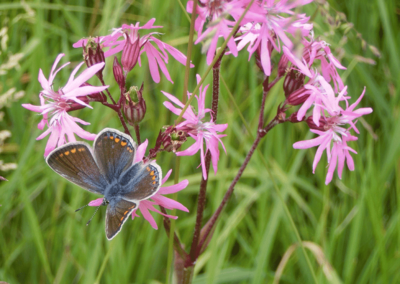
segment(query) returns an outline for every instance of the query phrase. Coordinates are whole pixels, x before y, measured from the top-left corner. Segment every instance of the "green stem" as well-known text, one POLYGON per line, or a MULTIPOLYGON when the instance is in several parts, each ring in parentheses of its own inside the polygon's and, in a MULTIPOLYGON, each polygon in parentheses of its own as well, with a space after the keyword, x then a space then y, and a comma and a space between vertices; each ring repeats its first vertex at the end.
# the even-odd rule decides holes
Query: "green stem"
MULTIPOLYGON (((174 252, 173 247, 174 240, 175 226, 175 219, 171 219, 170 226, 169 236, 168 251, 167 269, 166 278, 166 284, 170 283, 171 275, 170 277, 174 252)), ((179 181, 180 158, 181 157, 177 156, 176 155, 176 161, 174 177, 174 182, 176 185, 179 181)), ((173 201, 177 199, 177 193, 174 193, 172 197, 173 201)), ((175 215, 176 209, 172 209, 172 215, 175 215)))
POLYGON ((185 68, 184 84, 182 100, 184 104, 186 101, 188 88, 188 84, 190 72, 190 64, 193 47, 194 27, 196 12, 198 1, 194 0, 193 5, 193 12, 192 12, 190 25, 189 38, 188 46, 187 57, 185 68))
POLYGON ((182 0, 177 0, 178 3, 184 13, 184 14, 190 23, 191 20, 188 14, 188 13, 185 8, 181 1, 182 0))

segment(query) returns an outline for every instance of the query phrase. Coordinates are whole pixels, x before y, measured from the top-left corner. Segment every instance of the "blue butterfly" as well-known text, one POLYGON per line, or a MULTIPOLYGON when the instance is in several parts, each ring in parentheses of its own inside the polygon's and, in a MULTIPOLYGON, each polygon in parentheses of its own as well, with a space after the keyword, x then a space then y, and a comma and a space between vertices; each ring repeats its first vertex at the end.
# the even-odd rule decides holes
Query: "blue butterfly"
POLYGON ((52 151, 48 156, 46 160, 47 164, 57 173, 71 182, 93 193, 104 195, 103 205, 107 205, 106 216, 106 225, 105 229, 108 240, 110 240, 116 236, 131 213, 138 207, 141 200, 145 200, 156 194, 161 185, 162 172, 160 166, 153 162, 144 162, 133 163, 136 151, 136 144, 131 137, 115 129, 106 128, 99 133, 95 139, 93 149, 86 143, 82 142, 74 142, 68 143, 52 151))

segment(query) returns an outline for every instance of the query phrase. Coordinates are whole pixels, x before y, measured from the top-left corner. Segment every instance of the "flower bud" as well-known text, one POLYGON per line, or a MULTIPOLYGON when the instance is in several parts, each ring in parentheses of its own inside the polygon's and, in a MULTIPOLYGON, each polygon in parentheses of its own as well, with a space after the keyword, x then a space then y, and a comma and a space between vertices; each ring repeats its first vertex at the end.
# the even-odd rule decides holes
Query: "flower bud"
POLYGON ((287 70, 289 60, 287 56, 284 54, 283 53, 278 64, 278 76, 280 77, 284 76, 287 70))
POLYGON ((184 131, 182 130, 178 130, 174 127, 169 134, 170 135, 167 135, 163 141, 163 146, 165 151, 169 152, 173 152, 175 153, 187 139, 188 134, 184 131))
POLYGON ((118 61, 117 57, 115 55, 113 65, 113 71, 114 77, 119 86, 120 90, 124 90, 125 86, 125 76, 124 76, 122 68, 118 61))
POLYGON ((300 88, 304 83, 305 75, 298 72, 292 69, 287 73, 283 84, 283 88, 285 93, 285 97, 287 98, 294 92, 300 88))
POLYGON ((298 123, 304 121, 302 120, 298 120, 297 115, 298 117, 298 111, 297 111, 293 113, 292 113, 287 120, 288 121, 292 123, 298 123))
POLYGON ((133 126, 138 123, 144 118, 146 111, 146 105, 145 101, 142 96, 143 87, 143 83, 139 91, 136 86, 131 87, 129 91, 125 94, 125 101, 123 104, 123 110, 129 124, 133 126))
MULTIPOLYGON (((101 46, 99 42, 99 39, 89 38, 87 41, 86 46, 83 46, 83 57, 87 67, 90 67, 96 64, 101 63, 105 63, 105 58, 104 53, 101 48, 101 46)), ((101 80, 102 77, 102 71, 104 70, 104 66, 103 68, 99 70, 96 74, 101 80)))
POLYGON ((328 124, 327 123, 326 121, 322 116, 319 120, 319 126, 316 125, 313 120, 313 116, 309 116, 306 120, 306 122, 311 130, 312 129, 323 131, 324 131, 328 130, 324 127, 328 124))
POLYGON ((286 102, 290 105, 295 106, 299 105, 303 103, 307 100, 310 95, 310 94, 309 90, 308 90, 303 87, 300 88, 292 93, 287 97, 286 102))
POLYGON ((140 42, 140 37, 138 33, 136 34, 138 35, 133 38, 127 34, 126 35, 126 42, 122 52, 121 63, 125 72, 129 72, 130 71, 134 68, 137 63, 139 56, 141 47, 140 42))

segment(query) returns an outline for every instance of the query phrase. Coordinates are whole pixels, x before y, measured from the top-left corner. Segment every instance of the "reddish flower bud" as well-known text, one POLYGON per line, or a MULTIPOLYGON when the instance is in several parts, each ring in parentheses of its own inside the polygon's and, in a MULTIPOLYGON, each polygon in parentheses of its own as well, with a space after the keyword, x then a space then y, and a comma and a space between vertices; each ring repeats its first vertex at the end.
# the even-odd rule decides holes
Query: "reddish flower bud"
POLYGON ((137 63, 142 45, 140 45, 140 37, 138 33, 137 36, 133 38, 126 34, 126 42, 122 52, 121 63, 125 72, 128 72, 132 70, 137 63))
POLYGON ((306 122, 311 130, 312 129, 323 131, 326 131, 325 127, 327 124, 326 120, 322 117, 319 120, 319 126, 318 126, 314 123, 313 118, 314 117, 310 116, 306 119, 306 122))
POLYGON ((297 119, 298 111, 297 111, 293 113, 292 113, 287 120, 288 121, 292 123, 296 123, 301 122, 304 120, 299 120, 297 119))
POLYGON ((125 76, 124 76, 122 68, 118 61, 117 57, 115 55, 113 65, 113 71, 114 77, 119 86, 120 89, 123 90, 125 89, 125 76))
POLYGON ((285 93, 285 97, 287 98, 294 92, 300 88, 304 83, 305 75, 296 71, 292 69, 287 73, 283 84, 283 88, 285 93))
POLYGON ((143 83, 139 91, 136 86, 131 87, 129 91, 125 94, 125 101, 123 104, 123 110, 129 124, 133 126, 133 125, 137 124, 144 118, 146 111, 146 105, 145 101, 142 96, 143 87, 143 83))
POLYGON ((165 151, 170 152, 176 152, 187 139, 188 135, 185 131, 175 129, 174 127, 173 129, 166 138, 163 142, 163 146, 165 151))
MULTIPOLYGON (((101 48, 101 46, 99 42, 99 39, 89 38, 87 41, 86 46, 83 46, 83 57, 87 67, 90 67, 96 64, 101 63, 105 63, 105 58, 104 53, 101 48)), ((102 77, 102 71, 104 70, 104 66, 103 68, 99 70, 96 74, 101 80, 102 77)))
POLYGON ((284 54, 283 53, 278 64, 278 76, 280 77, 284 76, 287 71, 288 64, 289 60, 287 56, 284 54))
POLYGON ((292 93, 287 97, 286 102, 290 105, 294 106, 299 105, 303 103, 307 100, 310 95, 310 94, 309 90, 305 89, 306 88, 302 87, 301 88, 297 90, 292 93))

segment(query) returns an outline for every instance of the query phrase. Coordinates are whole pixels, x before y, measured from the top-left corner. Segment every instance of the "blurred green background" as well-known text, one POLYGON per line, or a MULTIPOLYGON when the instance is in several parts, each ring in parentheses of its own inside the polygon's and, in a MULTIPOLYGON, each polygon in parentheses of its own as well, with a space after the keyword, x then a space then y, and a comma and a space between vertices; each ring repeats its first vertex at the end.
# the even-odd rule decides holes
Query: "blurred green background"
MULTIPOLYGON (((194 283, 273 283, 277 273, 281 273, 280 283, 312 283, 311 274, 300 249, 293 229, 273 186, 274 180, 283 196, 306 248, 319 283, 400 283, 400 180, 397 176, 399 172, 400 130, 399 112, 400 50, 400 3, 395 0, 358 1, 330 1, 324 5, 321 0, 303 8, 308 15, 313 16, 315 33, 330 43, 334 53, 348 69, 341 73, 354 102, 366 85, 367 91, 361 106, 371 106, 375 111, 359 121, 360 139, 350 145, 359 152, 354 155, 356 170, 350 173, 346 168, 342 181, 335 176, 330 185, 325 186, 326 159, 321 160, 314 176, 311 171, 315 149, 301 151, 292 149, 293 142, 312 137, 305 124, 283 124, 272 130, 259 146, 263 156, 255 153, 221 218, 208 249, 197 261, 194 283), (273 175, 268 174, 262 157, 273 175), (281 261, 285 253, 288 259, 281 261)), ((109 1, 70 0, 65 6, 61 1, 0 1, 0 94, 9 94, 0 100, 4 117, 0 124, 0 130, 9 130, 13 135, 5 141, 1 158, 4 163, 18 163, 18 169, 0 173, 10 181, 0 183, 0 281, 15 283, 164 283, 166 279, 168 240, 159 215, 154 214, 160 229, 155 231, 142 217, 126 223, 120 234, 111 242, 106 240, 104 230, 105 207, 101 209, 89 226, 84 226, 93 212, 93 208, 74 213, 75 209, 97 197, 67 182, 49 169, 42 156, 47 139, 37 141, 39 116, 21 107, 21 103, 39 104, 38 94, 41 89, 37 79, 39 67, 47 77, 57 53, 66 53, 63 62, 71 61, 71 69, 65 68, 57 76, 56 87, 65 83, 72 68, 82 60, 81 49, 72 49, 72 43, 87 35, 103 35, 123 23, 146 22, 154 16, 162 27, 160 38, 186 54, 189 23, 178 1, 109 1)), ((228 136, 223 138, 228 154, 222 153, 217 177, 210 175, 205 217, 209 218, 218 205, 252 143, 240 117, 241 112, 255 135, 262 89, 262 76, 255 66, 253 58, 248 64, 246 52, 241 52, 238 58, 227 56, 223 61, 221 74, 240 109, 236 110, 226 88, 222 83, 218 123, 229 123, 228 136)), ((161 105, 165 99, 160 90, 182 97, 184 67, 171 59, 168 65, 174 85, 163 78, 160 84, 153 84, 145 61, 129 75, 129 85, 145 84, 144 96, 148 108, 146 117, 141 126, 141 138, 148 138, 152 147, 160 127, 173 123, 174 117, 161 105)), ((188 188, 178 194, 178 201, 190 209, 190 213, 178 212, 177 232, 186 245, 190 246, 195 218, 196 200, 201 174, 198 156, 182 159, 180 177, 190 181, 188 188)), ((94 110, 86 109, 73 114, 91 123, 86 130, 96 133, 105 127, 121 127, 115 114, 100 105, 94 105, 94 110)), ((201 45, 196 45, 192 62, 197 66, 191 72, 189 91, 195 87, 195 74, 205 72, 205 56, 201 54, 201 45)), ((277 106, 284 98, 281 81, 271 92, 265 108, 271 118, 275 115, 277 106)), ((162 153, 157 159, 164 172, 174 167, 174 154, 162 153)), ((111 61, 107 60, 106 83, 112 83, 111 61)), ((114 84, 110 91, 117 97, 118 89, 114 84)))

